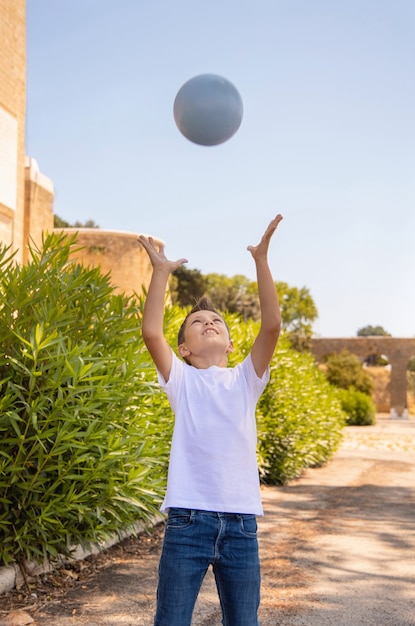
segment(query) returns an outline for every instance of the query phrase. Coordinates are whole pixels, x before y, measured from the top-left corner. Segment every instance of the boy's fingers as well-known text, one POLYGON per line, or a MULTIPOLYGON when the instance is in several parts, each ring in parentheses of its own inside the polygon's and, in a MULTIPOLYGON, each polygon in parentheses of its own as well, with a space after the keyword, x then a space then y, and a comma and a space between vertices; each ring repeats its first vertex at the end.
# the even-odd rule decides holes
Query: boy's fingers
MULTIPOLYGON (((268 243, 276 229, 277 229, 278 225, 283 218, 282 214, 278 214, 269 224, 261 240, 261 242, 268 243)), ((256 246, 251 245, 247 247, 247 251, 254 252, 258 248, 260 244, 256 246)))
POLYGON ((270 223, 264 235, 265 238, 270 239, 273 234, 277 228, 280 222, 283 218, 281 214, 278 214, 270 223))
POLYGON ((160 254, 160 255, 164 255, 164 244, 160 244, 158 248, 157 247, 155 243, 153 238, 151 237, 140 236, 138 239, 139 243, 144 247, 149 254, 153 253, 151 252, 156 252, 160 254))
POLYGON ((270 229, 271 227, 274 231, 275 230, 280 222, 283 218, 281 214, 278 214, 271 222, 269 226, 270 229))

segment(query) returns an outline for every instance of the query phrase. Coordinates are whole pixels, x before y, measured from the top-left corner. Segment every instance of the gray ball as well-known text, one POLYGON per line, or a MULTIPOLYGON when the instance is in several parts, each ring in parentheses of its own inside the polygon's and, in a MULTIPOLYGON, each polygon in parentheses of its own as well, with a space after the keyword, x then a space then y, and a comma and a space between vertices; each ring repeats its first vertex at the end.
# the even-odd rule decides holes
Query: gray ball
POLYGON ((178 92, 174 101, 173 112, 175 122, 179 130, 188 140, 199 145, 210 146, 221 144, 231 138, 237 131, 242 121, 243 113, 243 105, 241 97, 234 85, 223 77, 213 74, 203 74, 194 77, 185 83, 178 92))

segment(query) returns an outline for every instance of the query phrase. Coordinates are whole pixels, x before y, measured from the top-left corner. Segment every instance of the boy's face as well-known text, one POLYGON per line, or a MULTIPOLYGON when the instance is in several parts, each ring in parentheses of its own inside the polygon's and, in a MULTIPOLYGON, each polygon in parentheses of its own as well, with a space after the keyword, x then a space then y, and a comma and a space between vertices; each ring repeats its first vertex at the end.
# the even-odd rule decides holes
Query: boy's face
POLYGON ((189 315, 186 322, 184 333, 184 342, 179 345, 178 349, 180 356, 185 357, 190 361, 193 356, 204 356, 208 354, 227 356, 233 349, 233 345, 230 339, 228 329, 224 320, 218 313, 207 310, 201 310, 189 315))

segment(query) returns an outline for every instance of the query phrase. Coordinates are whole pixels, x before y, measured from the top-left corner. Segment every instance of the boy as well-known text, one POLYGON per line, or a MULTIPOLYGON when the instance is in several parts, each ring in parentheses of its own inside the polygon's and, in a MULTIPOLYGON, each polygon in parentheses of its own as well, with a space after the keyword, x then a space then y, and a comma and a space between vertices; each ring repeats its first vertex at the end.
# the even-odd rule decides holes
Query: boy
POLYGON ((237 367, 227 368, 228 354, 234 349, 226 323, 206 298, 202 298, 187 316, 179 332, 178 352, 184 361, 180 360, 171 349, 163 334, 164 300, 169 275, 188 260, 168 261, 163 248, 157 249, 152 239, 141 236, 139 240, 149 255, 153 271, 144 309, 142 328, 143 338, 157 369, 159 381, 167 395, 175 415, 175 423, 169 467, 167 491, 161 510, 169 512, 160 562, 155 626, 190 626, 194 607, 206 570, 212 564, 221 605, 224 626, 258 626, 258 612, 260 593, 260 571, 256 530, 256 516, 263 514, 261 503, 256 455, 255 406, 269 378, 269 366, 279 335, 281 320, 278 300, 267 257, 270 240, 283 216, 277 215, 270 223, 258 245, 248 247, 256 266, 261 315, 260 329, 249 354, 237 367))

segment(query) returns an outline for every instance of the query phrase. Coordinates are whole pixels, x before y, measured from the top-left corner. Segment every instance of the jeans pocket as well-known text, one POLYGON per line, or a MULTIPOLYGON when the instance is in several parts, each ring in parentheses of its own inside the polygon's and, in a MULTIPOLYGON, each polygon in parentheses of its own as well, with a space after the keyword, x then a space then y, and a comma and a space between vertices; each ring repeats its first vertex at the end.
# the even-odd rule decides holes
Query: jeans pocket
POLYGON ((169 508, 168 516, 166 524, 166 528, 170 530, 177 530, 184 529, 191 525, 192 519, 191 510, 178 508, 169 508))
POLYGON ((257 537, 257 521, 255 515, 241 515, 241 530, 243 534, 250 537, 255 538, 257 537))

